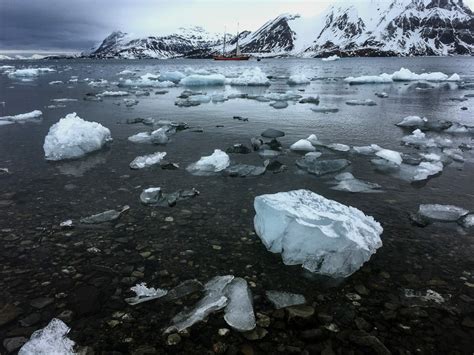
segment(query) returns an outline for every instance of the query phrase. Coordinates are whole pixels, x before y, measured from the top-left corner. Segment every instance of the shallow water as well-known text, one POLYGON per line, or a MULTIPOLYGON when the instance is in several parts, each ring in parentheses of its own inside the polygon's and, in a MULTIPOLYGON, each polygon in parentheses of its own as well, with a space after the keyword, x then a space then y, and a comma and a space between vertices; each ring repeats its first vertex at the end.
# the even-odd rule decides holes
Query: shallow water
MULTIPOLYGON (((474 211, 474 153, 465 151, 466 162, 447 165, 442 174, 418 186, 377 172, 366 156, 324 150, 323 158, 344 157, 353 162, 348 169, 357 178, 381 184, 383 194, 351 194, 330 189, 333 175, 318 178, 298 171, 295 161, 301 154, 289 152, 278 159, 289 167, 286 172, 250 178, 235 178, 219 176, 193 176, 185 170, 186 166, 217 148, 224 150, 235 143, 246 143, 267 128, 280 129, 287 134, 280 140, 284 148, 314 132, 322 142, 360 146, 374 144, 411 154, 417 150, 400 144, 401 138, 410 132, 393 125, 406 116, 416 115, 473 125, 474 98, 461 102, 449 100, 474 91, 462 89, 455 83, 440 83, 432 90, 418 90, 415 83, 349 86, 341 79, 351 76, 391 73, 405 67, 416 73, 438 71, 450 74, 457 72, 465 82, 474 82, 474 61, 470 58, 451 58, 355 58, 326 63, 316 59, 280 59, 231 64, 205 60, 127 61, 116 60, 104 61, 79 60, 32 62, 18 61, 0 62, 4 65, 54 67, 58 73, 44 74, 27 83, 0 74, 0 116, 22 113, 38 109, 43 111, 42 122, 0 126, 0 168, 9 168, 11 175, 0 177, 0 219, 3 266, 0 299, 6 302, 18 301, 27 314, 32 312, 29 302, 32 298, 66 293, 66 300, 58 299, 42 313, 41 326, 64 309, 75 309, 75 316, 67 324, 73 328, 72 336, 80 345, 90 345, 99 350, 118 350, 127 352, 145 343, 163 348, 163 340, 153 338, 154 332, 165 326, 180 308, 176 304, 165 309, 148 306, 133 309, 123 304, 129 286, 144 280, 154 287, 170 288, 191 277, 204 281, 216 275, 234 274, 253 281, 256 311, 266 312, 272 309, 263 299, 264 290, 277 289, 304 294, 317 311, 332 312, 334 307, 346 307, 373 324, 377 335, 390 350, 419 348, 428 353, 436 349, 472 351, 473 329, 460 324, 473 313, 473 288, 465 284, 474 284, 473 233, 456 226, 439 224, 421 228, 412 225, 407 214, 416 211, 421 203, 454 204, 474 211), (358 272, 345 280, 332 280, 308 275, 300 266, 283 266, 280 256, 267 252, 253 231, 253 198, 258 195, 301 188, 309 189, 326 197, 356 207, 375 218, 384 227, 383 246, 358 272), (138 105, 127 108, 120 98, 104 98, 102 102, 84 101, 84 94, 111 90, 123 90, 112 84, 99 88, 89 86, 84 78, 118 80, 120 71, 127 69, 142 74, 184 69, 188 67, 231 75, 256 65, 272 78, 270 87, 234 87, 243 93, 260 94, 293 90, 304 96, 321 95, 321 106, 337 107, 340 112, 327 114, 311 112, 312 105, 289 102, 288 108, 279 110, 270 107, 268 103, 245 99, 233 99, 223 103, 210 103, 192 107, 178 107, 173 104, 184 87, 166 88, 167 94, 140 96, 138 105), (50 126, 72 111, 84 119, 99 122, 110 129, 114 140, 107 148, 80 160, 54 163, 45 161, 42 145, 50 126), (399 312, 394 319, 382 317, 385 303, 404 304, 403 291, 408 288, 423 291, 430 288, 443 295, 452 295, 447 304, 428 309, 428 317, 417 319, 399 312), (127 137, 150 128, 140 124, 125 124, 126 119, 135 117, 155 117, 160 119, 187 122, 191 128, 175 134, 166 146, 132 144, 127 137), (201 193, 197 198, 179 202, 174 208, 151 208, 140 204, 139 195, 143 188, 159 186, 167 192, 196 187, 201 193), (116 225, 89 229, 61 230, 58 223, 71 218, 75 219, 130 204, 131 208, 116 225), (163 170, 158 167, 134 171, 127 166, 135 157, 166 150, 167 159, 180 165, 179 170, 163 170), (77 289, 86 284, 94 286, 100 293, 97 309, 89 313, 77 309, 77 289), (111 329, 107 324, 116 310, 132 313, 135 321, 111 329), (354 305, 344 297, 359 283, 370 289, 370 294, 354 305), (302 73, 313 79, 310 84, 290 87, 286 84, 288 75, 302 73), (66 108, 47 109, 54 98, 77 98, 78 102, 65 102, 66 108), (378 106, 347 106, 345 102, 354 99, 373 99, 378 106), (79 83, 48 85, 53 80, 67 80, 72 76, 79 76, 79 83), (377 98, 375 92, 387 91, 389 98, 377 98), (93 246, 102 250, 97 255, 86 250, 93 246), (400 329, 399 324, 410 325, 409 334, 400 329), (143 335, 134 334, 134 327, 143 327, 143 335), (233 115, 248 118, 248 122, 234 120, 233 115), (129 336, 136 340, 130 344, 122 341, 129 336), (137 270, 136 279, 124 279, 137 270), (72 265, 76 272, 63 272, 72 265)), ((182 344, 182 351, 209 349, 209 341, 191 337, 182 344)), ((248 155, 232 154, 232 162, 260 165, 264 160, 253 153, 248 155)), ((200 325, 202 334, 215 334, 220 323, 216 319, 212 325, 200 325)), ((445 135, 458 143, 472 143, 470 135, 445 135)), ((265 340, 276 346, 282 341, 274 331, 265 340)), ((18 327, 12 323, 0 329, 4 337, 18 327)), ((192 87, 210 93, 222 91, 222 87, 192 87)), ((342 329, 355 328, 354 324, 336 323, 342 329)), ((288 339, 299 338, 290 326, 288 339)))

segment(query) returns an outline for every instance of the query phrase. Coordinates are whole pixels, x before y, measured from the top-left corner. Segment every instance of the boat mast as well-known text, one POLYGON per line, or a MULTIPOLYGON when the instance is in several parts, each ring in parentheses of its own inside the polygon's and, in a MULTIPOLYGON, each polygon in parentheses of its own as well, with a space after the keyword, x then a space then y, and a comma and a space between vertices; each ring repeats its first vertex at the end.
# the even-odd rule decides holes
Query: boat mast
POLYGON ((226 39, 226 28, 225 26, 224 36, 223 47, 223 51, 222 55, 225 56, 226 39))
POLYGON ((239 22, 237 25, 237 33, 236 50, 236 56, 240 56, 241 54, 239 46, 239 22))

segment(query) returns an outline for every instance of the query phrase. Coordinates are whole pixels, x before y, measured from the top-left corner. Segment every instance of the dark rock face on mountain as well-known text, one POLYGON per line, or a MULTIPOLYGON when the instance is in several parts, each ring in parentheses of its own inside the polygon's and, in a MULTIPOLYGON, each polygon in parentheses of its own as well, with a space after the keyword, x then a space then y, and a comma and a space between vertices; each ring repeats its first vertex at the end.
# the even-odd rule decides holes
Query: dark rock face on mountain
MULTIPOLYGON (((304 18, 297 15, 284 14, 266 23, 254 32, 244 31, 239 34, 239 42, 242 52, 262 56, 290 56, 313 57, 337 54, 341 56, 403 56, 436 55, 474 55, 474 13, 460 0, 368 0, 363 3, 339 3, 330 7, 317 18, 304 18)), ((118 31, 114 32, 103 41, 101 45, 86 55, 98 58, 173 58, 177 57, 206 58, 223 51, 223 34, 210 34, 200 27, 180 28, 177 33, 165 36, 152 36, 144 38, 132 38, 125 33, 118 31)), ((234 52, 236 47, 237 37, 227 34, 226 52, 234 52)))

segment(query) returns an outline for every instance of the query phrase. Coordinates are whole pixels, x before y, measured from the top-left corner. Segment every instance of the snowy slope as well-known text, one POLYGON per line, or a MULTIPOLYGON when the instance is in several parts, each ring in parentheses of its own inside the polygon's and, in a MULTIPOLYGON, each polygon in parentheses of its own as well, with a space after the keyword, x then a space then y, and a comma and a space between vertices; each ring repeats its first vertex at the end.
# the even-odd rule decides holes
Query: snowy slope
MULTIPOLYGON (((262 56, 299 56, 304 57, 327 56, 334 54, 345 56, 434 55, 474 54, 474 13, 460 0, 369 0, 353 2, 345 0, 339 0, 316 18, 305 18, 299 15, 283 14, 267 22, 254 32, 244 31, 239 35, 239 42, 242 52, 262 56)), ((136 38, 118 31, 111 34, 91 55, 95 57, 154 58, 191 57, 206 57, 221 51, 223 34, 212 34, 200 27, 180 28, 176 33, 167 36, 136 38)), ((231 52, 235 50, 236 37, 228 34, 226 52, 231 52)))

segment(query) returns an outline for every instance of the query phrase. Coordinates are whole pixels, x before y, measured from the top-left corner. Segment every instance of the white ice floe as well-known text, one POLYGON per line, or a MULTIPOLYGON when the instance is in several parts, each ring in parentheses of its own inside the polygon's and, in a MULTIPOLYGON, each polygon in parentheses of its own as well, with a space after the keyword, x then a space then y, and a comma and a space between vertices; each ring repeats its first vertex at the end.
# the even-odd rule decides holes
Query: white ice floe
POLYGON ((336 143, 330 143, 332 144, 324 145, 328 148, 337 151, 343 152, 347 152, 350 150, 350 146, 344 144, 336 143))
POLYGON ((216 148, 213 153, 209 156, 204 156, 200 158, 197 162, 189 165, 187 169, 189 171, 196 174, 203 173, 216 173, 222 171, 227 168, 230 164, 230 159, 228 155, 224 152, 216 148))
POLYGON ((107 97, 118 97, 127 96, 130 94, 126 91, 105 91, 101 93, 96 96, 107 97))
POLYGON ((134 74, 134 72, 130 70, 124 70, 118 73, 116 74, 118 75, 129 75, 134 74))
POLYGON ((145 87, 164 88, 176 86, 172 81, 160 81, 160 76, 149 73, 147 73, 135 79, 127 79, 121 82, 119 86, 130 87, 145 87))
POLYGON ((49 82, 49 85, 59 85, 64 84, 64 82, 59 80, 55 81, 53 81, 49 82))
POLYGON ((275 101, 294 101, 300 99, 302 96, 298 94, 293 91, 287 91, 283 93, 281 93, 273 92, 265 94, 263 97, 268 100, 275 101))
POLYGON ((243 71, 240 75, 234 78, 227 78, 226 83, 231 85, 250 86, 267 86, 271 84, 266 74, 258 67, 254 67, 256 68, 247 69, 243 71))
POLYGON ((71 98, 54 98, 56 99, 51 99, 52 102, 62 103, 67 102, 77 102, 78 100, 79 99, 71 98))
POLYGON ((46 68, 29 68, 13 70, 7 72, 9 77, 12 78, 17 78, 22 79, 33 78, 43 74, 56 72, 56 70, 55 69, 44 67, 46 68))
POLYGON ((422 218, 427 219, 431 221, 446 222, 456 222, 461 218, 469 213, 469 211, 463 208, 456 206, 451 205, 431 204, 422 204, 419 206, 418 215, 422 218))
POLYGON ((309 140, 305 139, 301 139, 299 140, 290 146, 290 149, 295 151, 299 151, 312 152, 316 150, 309 140))
POLYGON ((175 83, 179 83, 181 79, 185 78, 187 76, 186 75, 178 71, 167 71, 169 72, 164 72, 159 75, 159 80, 162 81, 167 81, 175 83))
POLYGON ((238 331, 244 332, 253 330, 256 326, 255 313, 254 315, 252 294, 245 279, 241 278, 235 278, 225 289, 225 294, 229 300, 225 310, 224 319, 227 323, 230 326, 238 331))
POLYGON ((428 121, 426 118, 417 116, 408 116, 404 118, 403 119, 403 120, 396 124, 397 126, 404 127, 422 127, 428 121))
POLYGON ((89 81, 88 85, 94 87, 104 87, 108 85, 108 80, 104 79, 97 79, 91 80, 87 78, 86 77, 85 81, 89 81))
POLYGON ((375 154, 379 157, 396 164, 399 165, 402 163, 402 157, 400 153, 399 152, 387 149, 379 149, 375 154))
POLYGON ((349 77, 344 80, 351 84, 358 84, 381 83, 390 83, 398 81, 423 81, 444 82, 442 81, 456 82, 462 80, 458 74, 452 74, 450 77, 446 74, 439 72, 416 74, 405 68, 401 68, 400 70, 395 72, 392 74, 388 74, 384 73, 380 75, 376 76, 349 77))
POLYGON ((323 61, 335 61, 340 59, 341 58, 337 55, 333 55, 325 58, 320 59, 323 61))
POLYGON ((141 169, 152 166, 158 164, 163 160, 167 153, 165 152, 157 152, 152 154, 141 156, 136 157, 129 165, 131 169, 141 169))
POLYGON ((366 193, 383 192, 380 190, 381 186, 375 183, 367 182, 360 180, 356 178, 350 173, 342 173, 335 176, 337 182, 337 186, 331 188, 335 190, 356 193, 366 193))
POLYGON ((378 151, 382 149, 381 147, 375 144, 373 144, 369 146, 353 146, 352 148, 355 153, 365 155, 370 155, 374 154, 378 151))
POLYGON ((167 131, 168 131, 166 127, 162 127, 152 132, 141 132, 129 137, 128 136, 128 140, 134 143, 139 143, 160 144, 166 144, 169 140, 169 136, 168 138, 167 131))
POLYGON ((184 78, 179 81, 180 85, 187 86, 220 86, 226 84, 226 79, 224 75, 220 74, 212 74, 206 75, 194 74, 184 78))
POLYGON ((308 84, 310 83, 310 79, 308 78, 303 74, 296 74, 290 76, 287 82, 290 85, 297 85, 308 84))
POLYGON ((425 133, 424 133, 419 129, 417 129, 413 131, 411 135, 405 136, 402 138, 402 142, 408 145, 411 145, 419 147, 434 147, 438 146, 434 139, 426 137, 425 133))
POLYGON ((76 113, 72 113, 67 115, 58 122, 51 126, 44 142, 45 159, 50 160, 59 160, 80 158, 88 153, 101 149, 106 143, 112 139, 111 134, 109 129, 96 122, 91 122, 83 120, 76 113))
POLYGON ((359 210, 325 198, 308 190, 297 190, 259 196, 255 198, 254 205, 256 212, 254 223, 256 232, 269 251, 282 254, 283 262, 288 265, 302 264, 304 268, 314 272, 335 277, 346 277, 358 270, 382 244, 380 237, 383 230, 379 223, 359 210))
POLYGON ((75 343, 66 336, 71 329, 61 320, 53 318, 45 328, 35 331, 31 336, 28 342, 25 343, 20 349, 18 353, 20 355, 75 355, 74 348, 75 343))
POLYGON ((16 122, 20 123, 29 121, 33 121, 41 119, 42 115, 42 111, 38 110, 35 110, 30 112, 21 114, 0 117, 0 122, 5 121, 12 122, 16 122))
POLYGON ((422 181, 427 179, 431 176, 435 175, 443 171, 444 165, 440 162, 421 162, 416 168, 415 174, 414 175, 412 179, 414 181, 422 181))
POLYGON ((352 106, 373 106, 377 105, 374 100, 368 99, 364 99, 366 100, 350 100, 346 101, 346 104, 352 106))
POLYGON ((125 299, 126 302, 131 305, 135 305, 152 300, 165 296, 168 292, 167 290, 158 288, 158 289, 151 287, 147 287, 145 283, 140 283, 130 288, 134 293, 135 291, 136 296, 129 298, 125 299))

